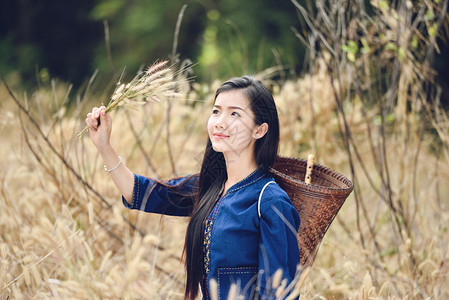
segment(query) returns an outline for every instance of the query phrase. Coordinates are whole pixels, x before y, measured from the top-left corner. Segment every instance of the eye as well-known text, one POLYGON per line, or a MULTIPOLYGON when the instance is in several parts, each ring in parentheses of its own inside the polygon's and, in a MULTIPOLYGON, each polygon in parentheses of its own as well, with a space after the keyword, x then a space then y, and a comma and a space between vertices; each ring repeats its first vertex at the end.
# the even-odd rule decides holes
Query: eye
POLYGON ((213 109, 212 114, 218 114, 219 112, 217 109, 213 109))
POLYGON ((233 116, 240 117, 241 115, 240 114, 236 112, 232 112, 231 116, 232 115, 233 116))

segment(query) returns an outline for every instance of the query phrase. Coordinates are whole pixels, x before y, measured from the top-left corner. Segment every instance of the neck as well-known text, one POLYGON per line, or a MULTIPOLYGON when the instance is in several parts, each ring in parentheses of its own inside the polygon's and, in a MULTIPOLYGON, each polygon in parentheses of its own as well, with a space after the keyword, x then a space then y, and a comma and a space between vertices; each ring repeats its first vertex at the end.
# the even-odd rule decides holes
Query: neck
POLYGON ((233 185, 246 177, 258 168, 254 157, 253 152, 246 152, 250 155, 244 155, 244 153, 239 154, 235 153, 224 153, 225 161, 226 161, 227 179, 225 186, 225 190, 226 190, 233 185))

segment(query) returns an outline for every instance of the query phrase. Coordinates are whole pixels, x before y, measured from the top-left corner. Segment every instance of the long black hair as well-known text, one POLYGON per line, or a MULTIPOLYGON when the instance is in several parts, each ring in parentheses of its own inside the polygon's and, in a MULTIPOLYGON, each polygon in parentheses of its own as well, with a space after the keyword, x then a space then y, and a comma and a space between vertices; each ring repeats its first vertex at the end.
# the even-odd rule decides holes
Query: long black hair
MULTIPOLYGON (((209 138, 207 143, 202 164, 198 182, 198 191, 195 200, 192 216, 187 228, 184 250, 187 276, 187 281, 185 291, 185 299, 193 299, 197 296, 201 280, 204 275, 204 255, 203 251, 205 223, 209 215, 219 198, 227 178, 226 164, 224 156, 221 152, 217 152, 212 148, 212 144, 209 138)), ((270 168, 275 162, 278 150, 279 138, 279 123, 277 111, 274 100, 271 93, 260 81, 248 76, 229 79, 216 91, 215 98, 222 92, 233 90, 241 90, 250 101, 250 107, 254 115, 254 121, 258 126, 264 123, 268 123, 268 131, 263 137, 256 140, 254 154, 256 163, 263 171, 268 172, 270 168)))

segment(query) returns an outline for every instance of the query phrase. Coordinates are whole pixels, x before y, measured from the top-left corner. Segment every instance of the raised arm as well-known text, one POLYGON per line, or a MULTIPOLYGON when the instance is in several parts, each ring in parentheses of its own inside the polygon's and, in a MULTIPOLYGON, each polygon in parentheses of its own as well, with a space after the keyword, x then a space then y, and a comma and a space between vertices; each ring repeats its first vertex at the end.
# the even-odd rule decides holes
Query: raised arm
POLYGON ((110 142, 110 138, 112 127, 112 118, 110 114, 106 114, 106 110, 105 106, 101 106, 100 108, 94 107, 91 113, 87 113, 86 123, 89 128, 90 137, 102 157, 106 167, 109 171, 109 173, 113 181, 128 203, 132 203, 134 180, 134 175, 126 166, 115 151, 110 142))

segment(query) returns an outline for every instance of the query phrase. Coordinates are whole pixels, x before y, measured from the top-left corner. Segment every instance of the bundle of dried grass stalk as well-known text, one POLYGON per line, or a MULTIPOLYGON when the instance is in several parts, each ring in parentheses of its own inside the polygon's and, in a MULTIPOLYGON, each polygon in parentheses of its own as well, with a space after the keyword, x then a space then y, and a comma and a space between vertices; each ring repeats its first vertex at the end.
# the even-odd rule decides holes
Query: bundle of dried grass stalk
MULTIPOLYGON (((175 98, 181 96, 176 90, 179 81, 175 79, 175 75, 176 75, 168 65, 168 61, 164 60, 164 61, 155 62, 145 71, 138 73, 129 83, 125 84, 119 81, 116 88, 106 109, 106 113, 113 111, 120 107, 125 106, 131 108, 145 104, 149 102, 160 102, 161 99, 166 98, 175 98)), ((79 138, 88 129, 87 125, 78 135, 79 138)))

